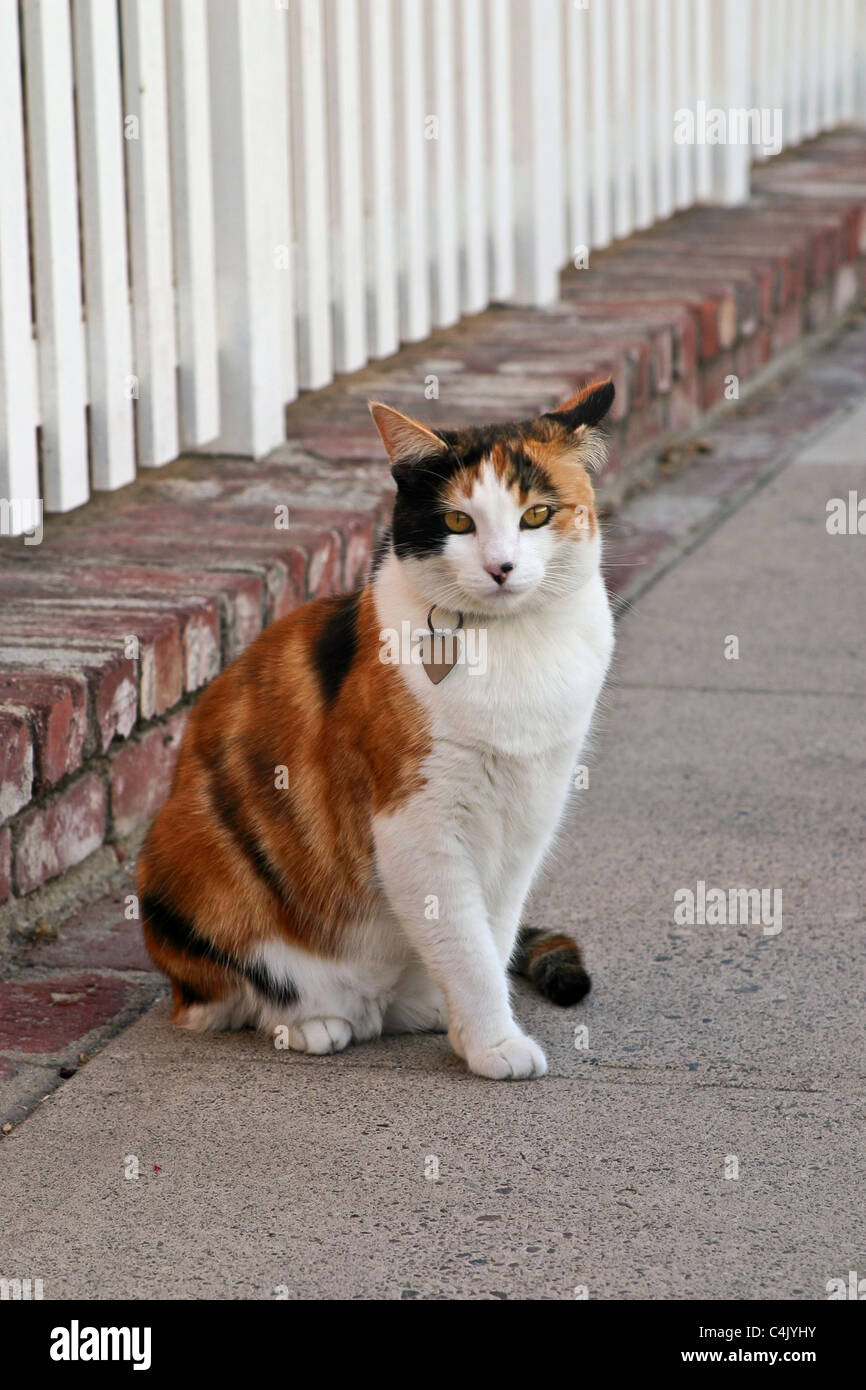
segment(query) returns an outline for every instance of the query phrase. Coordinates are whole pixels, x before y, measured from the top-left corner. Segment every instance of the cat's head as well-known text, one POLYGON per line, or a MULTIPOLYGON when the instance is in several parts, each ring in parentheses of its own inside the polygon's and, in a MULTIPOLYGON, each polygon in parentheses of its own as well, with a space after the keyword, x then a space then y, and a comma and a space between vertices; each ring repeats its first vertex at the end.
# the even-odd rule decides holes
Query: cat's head
POLYGON ((590 473, 601 465, 606 450, 599 426, 614 399, 614 384, 609 380, 588 386, 556 410, 530 421, 454 431, 434 430, 385 405, 371 402, 370 410, 390 458, 398 490, 392 525, 392 546, 419 597, 446 609, 488 616, 534 607, 580 588, 600 566, 600 541, 590 473))

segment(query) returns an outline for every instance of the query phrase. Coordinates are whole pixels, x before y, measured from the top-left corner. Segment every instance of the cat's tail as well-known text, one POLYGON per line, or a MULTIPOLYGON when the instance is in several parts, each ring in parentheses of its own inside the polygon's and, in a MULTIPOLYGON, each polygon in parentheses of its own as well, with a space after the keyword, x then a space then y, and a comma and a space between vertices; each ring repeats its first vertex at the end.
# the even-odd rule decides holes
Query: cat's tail
POLYGON ((520 927, 509 967, 511 972, 528 980, 550 1001, 563 1006, 575 1004, 587 994, 591 987, 591 979, 585 968, 579 944, 570 936, 538 928, 520 927))

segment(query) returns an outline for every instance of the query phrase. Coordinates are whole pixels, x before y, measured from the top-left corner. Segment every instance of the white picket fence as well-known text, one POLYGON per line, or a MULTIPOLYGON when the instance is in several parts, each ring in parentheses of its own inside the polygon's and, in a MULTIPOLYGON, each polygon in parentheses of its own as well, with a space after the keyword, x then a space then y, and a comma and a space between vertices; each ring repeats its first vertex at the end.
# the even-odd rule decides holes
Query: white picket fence
POLYGON ((187 450, 262 455, 284 439, 284 408, 302 389, 316 388, 497 300, 546 305, 556 298, 559 273, 581 247, 598 248, 701 200, 740 201, 748 196, 750 163, 763 152, 743 143, 677 143, 675 112, 700 108, 781 110, 784 146, 860 117, 866 112, 866 2, 860 0, 114 0, 0 0, 0 499, 43 499, 46 510, 66 511, 187 450))

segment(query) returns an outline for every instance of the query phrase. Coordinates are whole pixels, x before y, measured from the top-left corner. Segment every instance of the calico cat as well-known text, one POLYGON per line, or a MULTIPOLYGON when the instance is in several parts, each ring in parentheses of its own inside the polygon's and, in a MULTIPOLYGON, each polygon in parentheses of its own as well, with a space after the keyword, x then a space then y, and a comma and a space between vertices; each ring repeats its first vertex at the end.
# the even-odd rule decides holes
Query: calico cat
POLYGON ((612 618, 600 570, 601 545, 589 472, 605 457, 601 423, 615 395, 610 381, 592 384, 556 410, 530 422, 456 431, 434 430, 380 403, 370 407, 398 483, 393 519, 367 584, 359 592, 310 602, 270 626, 203 694, 190 719, 169 799, 156 818, 140 858, 140 898, 147 948, 173 984, 174 1018, 190 1028, 280 1027, 291 1049, 329 1053, 387 1032, 442 1030, 473 1073, 496 1079, 537 1077, 547 1070, 543 1051, 516 1023, 509 998, 508 963, 559 1004, 573 1003, 590 988, 577 945, 570 937, 519 928, 526 896, 557 830, 613 650, 612 618))

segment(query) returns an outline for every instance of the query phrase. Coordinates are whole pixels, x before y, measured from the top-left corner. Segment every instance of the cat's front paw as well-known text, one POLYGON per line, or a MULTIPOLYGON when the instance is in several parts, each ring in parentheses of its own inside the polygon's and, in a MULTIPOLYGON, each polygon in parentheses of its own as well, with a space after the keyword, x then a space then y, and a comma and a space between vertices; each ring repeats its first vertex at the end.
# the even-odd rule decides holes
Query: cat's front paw
POLYGON ((473 1073, 492 1079, 503 1080, 519 1080, 546 1075, 547 1063, 544 1052, 534 1040, 521 1032, 516 1032, 491 1047, 476 1051, 469 1049, 465 1053, 468 1066, 473 1073))

